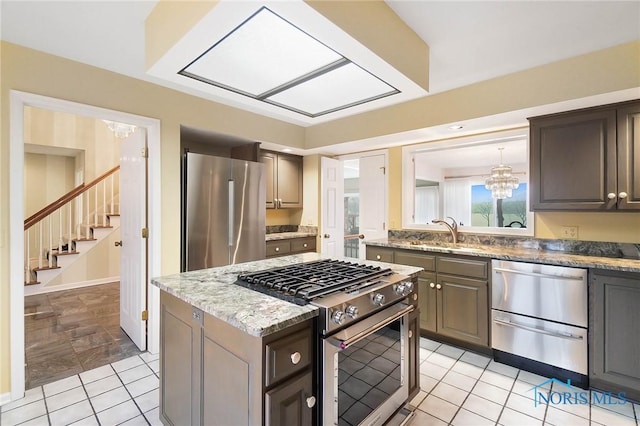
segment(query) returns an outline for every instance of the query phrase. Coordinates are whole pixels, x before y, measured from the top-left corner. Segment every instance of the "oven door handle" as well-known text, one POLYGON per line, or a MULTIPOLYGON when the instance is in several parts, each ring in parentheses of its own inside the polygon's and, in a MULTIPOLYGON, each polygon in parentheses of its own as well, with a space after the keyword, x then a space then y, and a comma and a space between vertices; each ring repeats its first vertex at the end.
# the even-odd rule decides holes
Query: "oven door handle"
MULTIPOLYGON (((336 333, 335 335, 328 338, 334 345, 339 347, 344 350, 354 343, 372 334, 401 317, 411 312, 416 308, 412 305, 409 305, 401 310, 379 321, 375 321, 374 325, 371 326, 359 331, 352 335, 348 335, 344 331, 336 333)), ((375 318, 375 315, 369 318, 375 318)))
POLYGON ((542 329, 517 323, 507 320, 500 319, 498 318, 494 318, 493 321, 497 324, 511 327, 518 328, 536 333, 542 334, 565 339, 583 340, 583 336, 571 334, 571 333, 564 334, 559 332, 555 332, 542 329))

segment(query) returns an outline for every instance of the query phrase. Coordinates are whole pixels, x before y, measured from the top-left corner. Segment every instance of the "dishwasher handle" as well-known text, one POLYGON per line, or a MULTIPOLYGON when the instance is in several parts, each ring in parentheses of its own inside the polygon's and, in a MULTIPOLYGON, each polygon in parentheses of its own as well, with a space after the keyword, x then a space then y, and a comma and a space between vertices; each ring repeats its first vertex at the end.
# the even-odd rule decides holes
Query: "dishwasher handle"
POLYGON ((557 279, 569 280, 580 281, 584 281, 584 277, 570 276, 565 276, 546 274, 534 272, 523 271, 498 267, 494 267, 493 270, 497 272, 504 273, 510 273, 520 275, 530 276, 542 278, 557 279))
POLYGON ((525 325, 513 322, 509 320, 494 318, 493 321, 498 324, 515 328, 517 328, 537 333, 565 339, 578 340, 583 340, 583 336, 569 333, 564 334, 564 333, 553 332, 535 327, 525 325))

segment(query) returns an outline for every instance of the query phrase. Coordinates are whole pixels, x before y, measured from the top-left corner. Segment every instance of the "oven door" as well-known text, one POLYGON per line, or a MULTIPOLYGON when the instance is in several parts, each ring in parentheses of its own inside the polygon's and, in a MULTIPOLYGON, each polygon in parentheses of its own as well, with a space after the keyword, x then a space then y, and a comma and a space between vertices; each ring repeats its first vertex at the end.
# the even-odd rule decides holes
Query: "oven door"
POLYGON ((408 325, 408 314, 414 310, 414 306, 403 303, 397 303, 330 336, 323 339, 323 425, 381 425, 406 403, 408 398, 408 356, 409 352, 408 325))

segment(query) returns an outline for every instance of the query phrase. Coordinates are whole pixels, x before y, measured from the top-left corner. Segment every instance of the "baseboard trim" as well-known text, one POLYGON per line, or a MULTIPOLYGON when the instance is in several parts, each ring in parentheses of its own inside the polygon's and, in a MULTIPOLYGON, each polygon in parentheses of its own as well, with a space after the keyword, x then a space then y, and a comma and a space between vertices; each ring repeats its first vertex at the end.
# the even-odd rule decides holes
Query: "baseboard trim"
POLYGON ((11 402, 11 394, 10 392, 6 392, 8 393, 0 394, 0 406, 1 406, 10 402, 11 402))
POLYGON ((85 287, 104 284, 120 281, 120 276, 116 276, 112 277, 108 277, 92 280, 73 283, 62 284, 53 286, 26 286, 24 290, 24 295, 26 296, 47 293, 64 290, 68 290, 85 287))

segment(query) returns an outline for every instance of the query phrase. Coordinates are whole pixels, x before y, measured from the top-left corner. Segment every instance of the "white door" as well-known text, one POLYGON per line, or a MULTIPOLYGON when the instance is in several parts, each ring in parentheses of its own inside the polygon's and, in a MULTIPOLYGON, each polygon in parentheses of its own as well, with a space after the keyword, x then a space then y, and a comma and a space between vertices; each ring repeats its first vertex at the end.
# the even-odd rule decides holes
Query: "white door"
POLYGON ((359 158, 359 234, 360 234, 358 255, 359 259, 366 259, 366 246, 363 241, 378 239, 387 237, 386 222, 387 194, 386 196, 386 159, 384 154, 368 156, 359 158))
POLYGON ((320 234, 322 239, 321 248, 321 254, 330 257, 344 257, 343 241, 344 237, 344 202, 343 195, 344 189, 342 161, 321 157, 321 207, 322 213, 320 234))
POLYGON ((142 237, 142 229, 146 227, 146 159, 142 152, 146 147, 146 132, 139 127, 135 132, 121 142, 120 155, 120 212, 121 216, 120 227, 121 236, 120 283, 120 326, 141 350, 146 350, 146 321, 142 321, 142 313, 146 308, 146 292, 147 288, 146 263, 147 240, 142 237))

